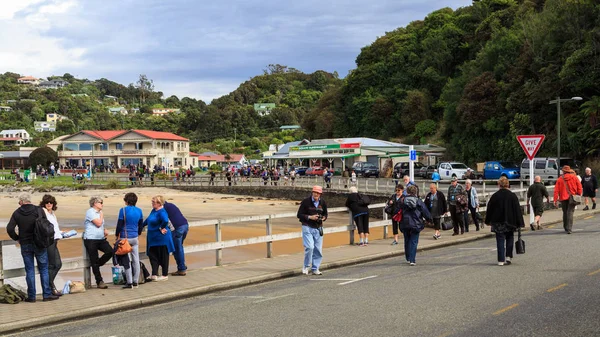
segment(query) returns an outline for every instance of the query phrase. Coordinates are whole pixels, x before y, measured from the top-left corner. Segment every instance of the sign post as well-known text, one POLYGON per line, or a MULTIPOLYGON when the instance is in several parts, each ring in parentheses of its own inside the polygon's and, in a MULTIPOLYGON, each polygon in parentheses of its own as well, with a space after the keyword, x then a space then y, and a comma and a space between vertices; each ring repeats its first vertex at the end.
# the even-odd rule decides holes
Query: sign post
MULTIPOLYGON (((529 177, 529 185, 534 185, 534 160, 535 156, 539 150, 545 138, 545 135, 521 135, 516 137, 517 139, 523 149, 529 160, 529 168, 530 172, 529 177)), ((534 223, 534 215, 533 208, 530 204, 529 213, 530 211, 530 224, 534 223)))
POLYGON ((414 181, 414 161, 416 161, 416 152, 414 149, 414 145, 410 145, 409 148, 409 175, 410 181, 414 181))

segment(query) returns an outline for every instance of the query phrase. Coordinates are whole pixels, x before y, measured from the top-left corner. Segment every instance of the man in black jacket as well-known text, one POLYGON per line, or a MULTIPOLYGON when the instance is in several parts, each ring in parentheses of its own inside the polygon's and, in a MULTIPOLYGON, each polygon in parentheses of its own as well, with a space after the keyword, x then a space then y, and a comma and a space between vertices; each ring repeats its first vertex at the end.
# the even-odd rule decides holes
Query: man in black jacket
POLYGON ((28 298, 24 300, 27 302, 36 302, 35 274, 34 257, 37 261, 38 268, 43 291, 43 301, 57 300, 60 297, 53 295, 49 281, 47 249, 38 247, 34 242, 34 230, 36 219, 39 215, 40 207, 31 204, 31 196, 27 193, 22 193, 19 197, 19 203, 20 207, 14 211, 7 226, 7 234, 21 245, 21 254, 23 258, 26 274, 27 290, 28 298), (18 235, 15 230, 16 226, 20 229, 18 235))
POLYGON ((323 244, 322 229, 322 223, 326 220, 328 215, 326 202, 321 199, 322 191, 322 186, 314 186, 312 190, 312 195, 301 202, 297 215, 302 225, 302 234, 304 249, 304 261, 302 273, 308 275, 310 267, 313 275, 323 275, 319 269, 322 259, 322 248, 323 244))

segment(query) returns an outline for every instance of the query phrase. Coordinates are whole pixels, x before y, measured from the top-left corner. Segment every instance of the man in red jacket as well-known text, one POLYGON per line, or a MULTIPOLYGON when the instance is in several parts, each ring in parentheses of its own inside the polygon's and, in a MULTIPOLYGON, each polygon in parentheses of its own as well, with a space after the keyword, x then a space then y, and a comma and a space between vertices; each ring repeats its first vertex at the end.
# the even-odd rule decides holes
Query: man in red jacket
POLYGON ((567 234, 571 234, 573 223, 573 216, 575 205, 569 203, 570 195, 582 195, 582 186, 574 171, 567 165, 562 167, 563 175, 557 179, 554 191, 554 204, 556 208, 558 205, 558 201, 560 201, 563 212, 563 226, 567 234))

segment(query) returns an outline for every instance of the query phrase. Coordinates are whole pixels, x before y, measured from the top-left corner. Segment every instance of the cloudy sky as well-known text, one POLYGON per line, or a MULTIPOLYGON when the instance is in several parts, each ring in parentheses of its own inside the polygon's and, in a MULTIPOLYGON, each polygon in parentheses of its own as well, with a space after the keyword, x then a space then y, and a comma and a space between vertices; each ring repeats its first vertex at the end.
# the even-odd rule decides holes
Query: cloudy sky
POLYGON ((224 0, 218 1, 194 0, 0 0, 0 74, 8 71, 39 77, 69 73, 79 78, 98 79, 103 77, 127 85, 136 81, 139 74, 145 74, 154 81, 156 90, 164 91, 166 97, 173 94, 181 98, 185 96, 201 99, 207 102, 235 90, 239 84, 251 77, 261 74, 268 64, 281 64, 296 68, 308 74, 316 70, 337 71, 342 78, 355 66, 355 59, 361 48, 371 43, 379 36, 415 20, 421 20, 430 12, 443 7, 457 8, 470 5, 472 0, 314 0, 292 1, 270 0, 224 0))

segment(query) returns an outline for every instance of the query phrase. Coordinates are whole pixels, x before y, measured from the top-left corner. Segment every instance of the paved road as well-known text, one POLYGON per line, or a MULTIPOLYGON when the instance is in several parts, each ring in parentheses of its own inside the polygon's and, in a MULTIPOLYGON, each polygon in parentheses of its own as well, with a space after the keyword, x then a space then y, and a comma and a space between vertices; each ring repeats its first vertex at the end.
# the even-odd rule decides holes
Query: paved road
POLYGON ((193 336, 493 336, 600 336, 600 324, 596 316, 600 302, 600 262, 597 257, 600 250, 598 216, 578 222, 572 235, 566 235, 560 226, 526 234, 527 254, 515 257, 511 266, 496 266, 495 240, 490 239, 418 253, 416 267, 407 266, 401 257, 326 271, 322 277, 296 277, 249 287, 207 295, 167 304, 105 316, 67 324, 25 332, 17 336, 156 336, 170 334, 193 336))

